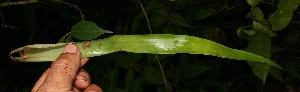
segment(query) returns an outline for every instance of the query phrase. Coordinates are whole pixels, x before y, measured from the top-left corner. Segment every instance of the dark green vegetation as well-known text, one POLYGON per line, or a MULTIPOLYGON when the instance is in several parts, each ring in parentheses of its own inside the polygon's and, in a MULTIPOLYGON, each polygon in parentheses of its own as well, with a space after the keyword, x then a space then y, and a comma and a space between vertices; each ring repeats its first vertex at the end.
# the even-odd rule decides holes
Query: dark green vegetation
MULTIPOLYGON (((300 79, 299 65, 300 46, 299 41, 300 35, 299 28, 299 0, 178 0, 174 1, 164 0, 148 0, 142 1, 130 0, 102 0, 96 1, 87 0, 85 1, 74 1, 70 2, 54 1, 42 1, 30 4, 18 5, 0 6, 3 23, 1 27, 1 44, 0 65, 0 75, 1 79, 0 83, 1 91, 28 91, 39 77, 50 65, 50 63, 23 63, 11 61, 7 56, 10 50, 30 44, 43 43, 55 43, 59 41, 79 41, 88 39, 89 38, 79 39, 71 33, 72 36, 66 34, 70 32, 73 25, 83 19, 93 22, 102 28, 114 32, 113 34, 105 34, 98 37, 99 39, 111 36, 116 34, 120 35, 137 34, 174 34, 195 36, 211 40, 232 48, 243 50, 257 54, 274 61, 285 69, 285 71, 258 63, 246 62, 235 62, 235 60, 224 59, 211 56, 182 54, 168 55, 139 54, 120 52, 92 58, 84 67, 90 74, 92 78, 92 82, 100 86, 106 91, 120 92, 124 91, 133 92, 163 92, 167 91, 180 92, 184 91, 201 92, 281 92, 285 91, 292 92, 296 92, 300 90, 299 78, 300 79), (146 12, 152 30, 149 30, 145 14, 146 12)), ((88 35, 91 39, 96 37, 88 35)))

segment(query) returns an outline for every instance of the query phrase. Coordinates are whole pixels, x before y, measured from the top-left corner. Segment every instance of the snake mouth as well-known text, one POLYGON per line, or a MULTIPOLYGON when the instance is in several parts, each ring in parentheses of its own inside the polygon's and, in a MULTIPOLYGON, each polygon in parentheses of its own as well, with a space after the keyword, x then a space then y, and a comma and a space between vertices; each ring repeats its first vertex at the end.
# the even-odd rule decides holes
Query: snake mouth
POLYGON ((24 59, 28 58, 28 54, 27 56, 24 50, 19 50, 21 51, 11 52, 9 56, 13 61, 18 61, 18 58, 20 58, 24 59))

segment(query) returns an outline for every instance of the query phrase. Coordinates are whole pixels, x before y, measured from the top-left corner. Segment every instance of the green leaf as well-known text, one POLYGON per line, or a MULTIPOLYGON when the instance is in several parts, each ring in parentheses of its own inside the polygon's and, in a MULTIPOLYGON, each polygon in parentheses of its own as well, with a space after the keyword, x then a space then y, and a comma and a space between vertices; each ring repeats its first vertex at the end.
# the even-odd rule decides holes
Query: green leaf
POLYGON ((243 28, 239 28, 238 27, 237 34, 240 39, 247 40, 248 36, 250 36, 256 34, 256 31, 252 30, 246 30, 243 28))
POLYGON ((59 43, 64 43, 66 40, 66 36, 63 36, 63 38, 62 36, 58 42, 59 43))
POLYGON ((256 7, 251 7, 251 12, 254 17, 258 20, 263 20, 264 19, 264 15, 262 11, 262 10, 259 9, 261 8, 254 6, 256 7))
MULTIPOLYGON (((249 37, 248 39, 249 43, 248 46, 245 50, 262 56, 269 59, 271 58, 271 41, 270 37, 262 33, 258 33, 254 35, 249 37)), ((261 63, 248 62, 248 63, 252 68, 252 72, 260 79, 265 83, 265 81, 270 69, 270 67, 269 65, 259 64, 261 63)))
MULTIPOLYGON (((173 91, 172 86, 166 86, 168 87, 162 86, 160 86, 158 87, 156 92, 173 92, 172 89, 173 91), (167 89, 166 90, 166 88, 167 88, 167 89)), ((182 92, 181 90, 180 92, 182 92)))
POLYGON ((129 69, 126 74, 125 81, 125 85, 127 90, 129 90, 133 82, 134 78, 134 73, 133 69, 129 69))
POLYGON ((289 61, 285 63, 285 66, 284 66, 287 72, 297 78, 300 79, 300 66, 299 62, 291 61, 289 61))
POLYGON ((66 39, 65 38, 65 42, 73 42, 73 40, 71 35, 68 35, 66 39))
POLYGON ((117 64, 124 69, 128 69, 132 67, 133 64, 139 61, 142 55, 140 54, 135 54, 131 53, 125 54, 116 53, 115 56, 116 54, 115 58, 113 58, 116 62, 117 60, 117 64))
POLYGON ((177 26, 188 27, 193 27, 191 26, 187 23, 183 17, 182 17, 177 13, 171 13, 170 15, 170 19, 171 23, 177 26))
POLYGON ((143 8, 147 11, 146 12, 149 10, 150 11, 151 10, 160 9, 164 7, 165 6, 161 3, 157 2, 145 2, 146 6, 143 8))
POLYGON ((228 83, 226 83, 219 87, 217 87, 215 92, 229 92, 229 88, 230 89, 232 84, 234 83, 232 82, 228 83))
POLYGON ((250 36, 255 34, 257 33, 253 30, 245 30, 245 29, 241 27, 239 28, 238 29, 236 32, 237 35, 240 39, 247 40, 248 36, 250 36))
POLYGON ((279 0, 279 3, 278 3, 276 12, 270 15, 269 19, 268 19, 272 25, 272 29, 276 31, 280 30, 284 28, 288 25, 291 20, 293 16, 293 12, 296 10, 300 3, 300 0, 279 0))
POLYGON ((184 77, 187 78, 192 78, 197 76, 205 71, 209 69, 209 68, 203 66, 192 64, 184 64, 182 67, 183 70, 182 71, 184 77))
POLYGON ((151 83, 160 84, 164 84, 164 80, 161 72, 153 67, 151 66, 148 66, 144 67, 143 73, 145 80, 146 80, 151 83))
POLYGON ((162 14, 152 13, 149 20, 150 20, 150 23, 152 27, 160 27, 167 23, 168 22, 167 15, 166 14, 162 14))
POLYGON ((134 53, 122 54, 116 53, 115 56, 116 54, 115 58, 113 58, 116 62, 117 60, 117 64, 124 69, 128 69, 132 67, 133 65, 139 61, 142 56, 142 54, 132 54, 134 53))
MULTIPOLYGON (((215 42, 209 40, 196 37, 192 36, 183 35, 161 34, 149 34, 147 35, 118 35, 103 39, 99 40, 88 41, 82 42, 77 42, 75 43, 81 52, 81 57, 90 57, 99 56, 112 53, 119 51, 123 51, 137 53, 165 54, 187 53, 192 54, 199 54, 216 56, 218 57, 239 60, 244 60, 261 63, 265 63, 265 64, 277 67, 283 69, 275 63, 268 59, 258 55, 248 52, 240 50, 230 48, 215 42), (85 43, 90 43, 87 48, 85 43)), ((61 53, 65 44, 68 43, 59 43, 57 44, 40 44, 30 45, 15 49, 15 50, 11 51, 10 55, 17 52, 22 52, 20 56, 11 56, 12 59, 25 62, 33 62, 50 61, 54 61, 61 53)))
POLYGON ((300 0, 279 0, 279 1, 277 6, 278 10, 283 10, 284 11, 291 12, 295 11, 298 7, 300 3, 300 0))
POLYGON ((272 30, 267 24, 268 23, 261 22, 253 21, 252 25, 252 29, 256 31, 259 31, 266 34, 271 37, 277 36, 275 32, 273 31, 272 30))
POLYGON ((118 68, 116 65, 114 68, 109 70, 108 73, 108 77, 110 78, 108 78, 110 82, 109 83, 109 87, 111 88, 115 88, 113 87, 117 84, 118 80, 118 75, 119 73, 118 68))
POLYGON ((134 33, 135 32, 139 29, 142 18, 140 18, 137 16, 136 15, 131 23, 131 31, 134 33))
POLYGON ((198 8, 194 8, 191 10, 191 14, 190 15, 192 19, 199 21, 204 19, 214 14, 215 14, 215 13, 208 9, 204 9, 200 7, 196 7, 198 8))
POLYGON ((143 82, 144 79, 143 78, 139 78, 135 80, 134 80, 132 84, 131 88, 129 92, 143 92, 143 88, 144 84, 143 85, 144 81, 143 82))
POLYGON ((264 85, 265 83, 266 79, 270 70, 270 66, 257 63, 252 62, 248 62, 248 64, 252 67, 252 71, 263 83, 264 85))
POLYGON ((269 72, 270 75, 276 79, 277 79, 282 82, 284 82, 284 80, 282 76, 283 71, 277 68, 271 68, 271 70, 269 72))
POLYGON ((75 38, 81 40, 91 40, 96 38, 101 35, 105 33, 112 33, 111 31, 105 30, 104 30, 100 28, 94 23, 89 21, 83 21, 85 20, 81 21, 74 25, 73 26, 71 30, 71 35, 75 38))
MULTIPOLYGON (((131 29, 132 33, 135 33, 139 28, 142 20, 145 18, 144 13, 142 10, 139 12, 138 13, 134 18, 134 19, 131 24, 131 29)), ((146 7, 145 6, 145 8, 146 8, 146 7)), ((146 10, 146 12, 147 12, 147 11, 146 10)))
POLYGON ((277 10, 275 13, 271 14, 268 20, 269 20, 272 25, 272 29, 276 31, 280 30, 284 28, 288 25, 292 18, 293 14, 293 12, 285 12, 281 10, 277 10))
POLYGON ((174 25, 170 24, 163 26, 163 34, 176 34, 176 30, 174 29, 174 25))
POLYGON ((205 90, 206 89, 200 88, 199 87, 199 92, 210 92, 205 90))
POLYGON ((243 30, 244 32, 245 33, 250 36, 256 34, 256 32, 252 30, 243 30))
POLYGON ((72 41, 72 36, 70 35, 64 35, 66 36, 61 37, 59 41, 57 42, 60 43, 72 42, 73 40, 72 41))
POLYGON ((261 0, 247 0, 247 3, 252 6, 257 6, 255 5, 259 4, 259 2, 263 1, 261 0))

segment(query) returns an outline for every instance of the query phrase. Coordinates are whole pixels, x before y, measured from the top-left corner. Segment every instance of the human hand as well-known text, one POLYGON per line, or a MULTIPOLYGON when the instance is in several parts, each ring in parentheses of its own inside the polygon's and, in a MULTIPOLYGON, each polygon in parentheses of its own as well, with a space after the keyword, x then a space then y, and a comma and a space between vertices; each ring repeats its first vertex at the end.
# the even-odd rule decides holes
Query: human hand
POLYGON ((80 58, 80 51, 78 50, 76 45, 70 44, 65 46, 62 54, 52 63, 51 67, 46 70, 39 79, 34 86, 32 90, 32 92, 45 92, 43 91, 50 92, 64 92, 73 91, 77 92, 81 91, 85 88, 84 92, 87 92, 91 91, 96 92, 102 92, 102 89, 98 86, 94 84, 90 84, 90 77, 86 71, 82 69, 80 69, 88 60, 88 58, 80 58))

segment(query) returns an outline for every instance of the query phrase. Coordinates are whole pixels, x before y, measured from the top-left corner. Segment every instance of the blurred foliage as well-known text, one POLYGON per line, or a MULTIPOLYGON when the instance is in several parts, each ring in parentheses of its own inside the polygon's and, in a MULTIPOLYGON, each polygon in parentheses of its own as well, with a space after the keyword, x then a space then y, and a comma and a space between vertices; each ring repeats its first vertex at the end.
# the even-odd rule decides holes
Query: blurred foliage
POLYGON ((83 68, 87 70, 91 76, 92 82, 102 87, 105 92, 183 92, 187 91, 202 92, 300 92, 300 68, 299 59, 300 51, 299 10, 298 6, 300 2, 299 0, 143 0, 139 1, 135 0, 87 0, 83 1, 77 0, 68 1, 50 0, 39 1, 35 3, 30 0, 26 0, 31 3, 16 5, 1 6, 7 2, 1 2, 0 6, 2 21, 0 41, 6 44, 1 46, 0 65, 0 91, 29 91, 41 74, 49 67, 51 63, 27 63, 13 62, 7 56, 9 51, 15 48, 29 44, 40 43, 55 43, 59 41, 79 41, 68 34, 71 30, 72 26, 82 20, 91 21, 102 28, 115 32, 112 34, 104 34, 97 38, 103 38, 117 34, 182 34, 205 38, 222 44, 232 48, 241 49, 266 57, 275 61, 283 67, 285 71, 271 68, 268 66, 256 63, 236 62, 228 62, 236 60, 223 59, 210 56, 185 54, 163 55, 137 54, 122 52, 92 58, 83 68), (142 4, 147 15, 153 32, 149 31, 145 17, 141 5, 142 4), (163 70, 159 66, 158 59, 163 70), (165 77, 167 84, 165 84, 164 79, 165 77), (160 72, 163 71, 164 75, 160 72))

